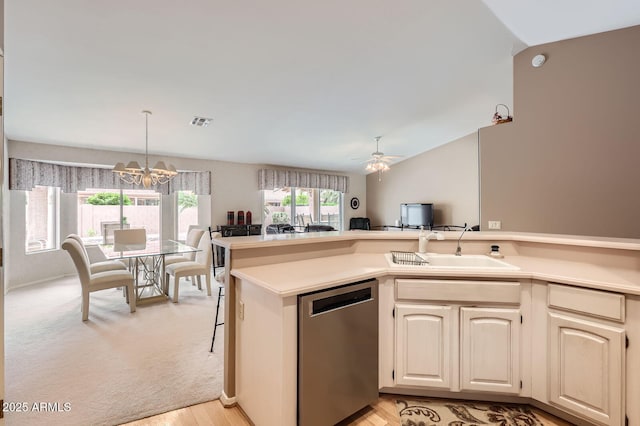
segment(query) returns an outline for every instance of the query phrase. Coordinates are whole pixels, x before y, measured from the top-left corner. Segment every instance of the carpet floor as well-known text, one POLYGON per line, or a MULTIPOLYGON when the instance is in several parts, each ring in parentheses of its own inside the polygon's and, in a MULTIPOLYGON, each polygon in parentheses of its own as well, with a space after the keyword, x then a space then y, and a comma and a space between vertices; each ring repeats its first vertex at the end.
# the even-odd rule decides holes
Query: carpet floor
POLYGON ((217 289, 211 298, 184 280, 180 288, 180 303, 159 303, 141 306, 131 315, 120 290, 110 289, 91 293, 89 321, 82 323, 80 308, 81 299, 80 284, 77 277, 67 277, 11 291, 5 296, 5 401, 15 405, 5 415, 7 425, 114 425, 218 398, 222 388, 224 326, 218 328, 214 353, 209 352, 214 321, 217 289))

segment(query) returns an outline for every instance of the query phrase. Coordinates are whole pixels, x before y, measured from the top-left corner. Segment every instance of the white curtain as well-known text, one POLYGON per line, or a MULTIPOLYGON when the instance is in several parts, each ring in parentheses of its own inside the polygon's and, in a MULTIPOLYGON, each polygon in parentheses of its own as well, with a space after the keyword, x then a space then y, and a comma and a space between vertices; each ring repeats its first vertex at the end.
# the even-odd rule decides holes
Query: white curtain
POLYGON ((258 175, 259 190, 272 190, 278 188, 288 187, 328 189, 346 193, 348 192, 349 180, 348 176, 296 171, 292 170, 264 169, 260 169, 258 175))

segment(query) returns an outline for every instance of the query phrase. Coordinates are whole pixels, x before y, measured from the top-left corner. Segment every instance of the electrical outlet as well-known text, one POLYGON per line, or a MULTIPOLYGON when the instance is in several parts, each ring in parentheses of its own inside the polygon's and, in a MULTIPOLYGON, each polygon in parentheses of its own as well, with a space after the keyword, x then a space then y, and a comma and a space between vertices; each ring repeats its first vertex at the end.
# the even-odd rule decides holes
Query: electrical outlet
POLYGON ((501 221, 488 221, 488 229, 493 230, 500 230, 501 228, 501 221))
POLYGON ((240 321, 241 320, 244 320, 245 312, 245 306, 243 301, 239 301, 239 312, 238 312, 240 321))

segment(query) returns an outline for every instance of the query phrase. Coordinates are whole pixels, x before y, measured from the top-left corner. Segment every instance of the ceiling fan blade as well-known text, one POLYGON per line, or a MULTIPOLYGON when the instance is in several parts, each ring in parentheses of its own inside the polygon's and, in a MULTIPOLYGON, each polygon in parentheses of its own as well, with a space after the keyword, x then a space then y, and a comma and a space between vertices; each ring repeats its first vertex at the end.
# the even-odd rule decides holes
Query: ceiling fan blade
POLYGON ((370 157, 366 158, 351 158, 351 160, 360 162, 367 165, 367 169, 371 166, 373 166, 379 163, 384 163, 387 170, 390 162, 395 159, 403 158, 406 156, 400 155, 386 155, 380 151, 379 146, 379 142, 382 136, 378 136, 375 138, 376 144, 376 151, 371 153, 370 157))
POLYGON ((360 163, 365 163, 371 160, 371 157, 358 157, 354 158, 350 158, 351 161, 356 161, 360 163))

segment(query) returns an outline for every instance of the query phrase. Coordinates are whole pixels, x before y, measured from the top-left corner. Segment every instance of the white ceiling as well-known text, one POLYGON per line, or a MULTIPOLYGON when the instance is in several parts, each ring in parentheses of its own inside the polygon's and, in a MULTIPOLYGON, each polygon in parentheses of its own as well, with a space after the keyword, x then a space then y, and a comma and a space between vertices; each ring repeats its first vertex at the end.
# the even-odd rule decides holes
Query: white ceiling
POLYGON ((156 154, 364 173, 363 161, 375 148, 374 136, 382 135, 380 151, 410 157, 489 125, 496 103, 512 104, 512 55, 523 47, 591 33, 640 24, 640 3, 636 0, 398 0, 248 1, 194 0, 183 1, 131 0, 92 1, 80 0, 5 0, 5 132, 8 139, 133 152, 144 152, 144 108, 154 111, 149 123, 149 151, 156 154), (188 125, 194 115, 214 118, 209 128, 199 128, 188 125))

